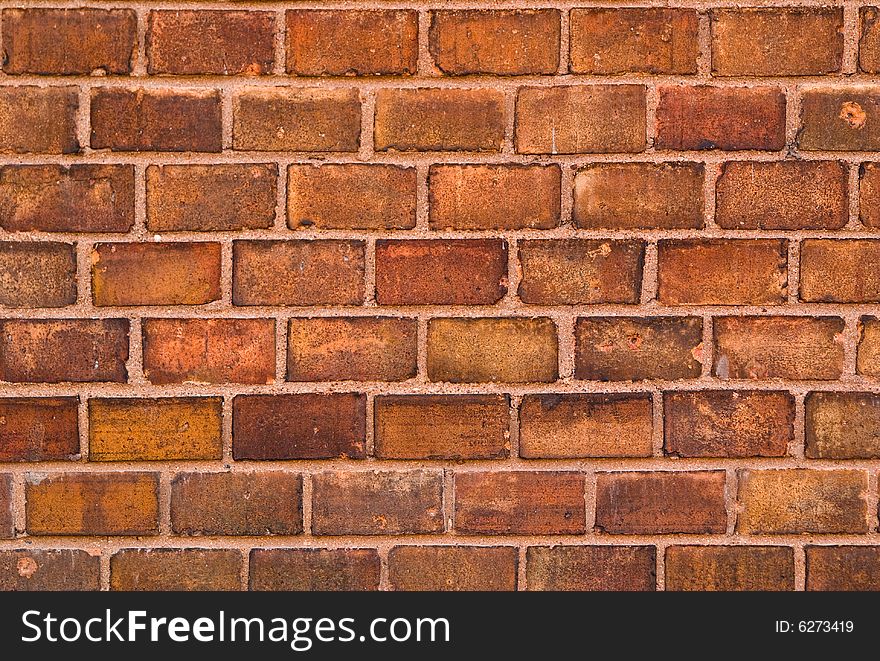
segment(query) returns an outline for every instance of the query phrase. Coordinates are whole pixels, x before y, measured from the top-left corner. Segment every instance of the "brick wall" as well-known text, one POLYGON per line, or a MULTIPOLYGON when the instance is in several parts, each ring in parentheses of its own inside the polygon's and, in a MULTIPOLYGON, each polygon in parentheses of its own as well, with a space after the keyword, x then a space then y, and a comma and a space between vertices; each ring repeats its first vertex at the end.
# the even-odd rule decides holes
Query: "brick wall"
POLYGON ((3 4, 0 147, 0 588, 426 589, 880 589, 878 494, 880 447, 880 228, 880 10, 860 3, 762 2, 761 10, 683 0, 674 7, 584 6, 568 2, 89 3, 77 9, 42 1, 3 4))

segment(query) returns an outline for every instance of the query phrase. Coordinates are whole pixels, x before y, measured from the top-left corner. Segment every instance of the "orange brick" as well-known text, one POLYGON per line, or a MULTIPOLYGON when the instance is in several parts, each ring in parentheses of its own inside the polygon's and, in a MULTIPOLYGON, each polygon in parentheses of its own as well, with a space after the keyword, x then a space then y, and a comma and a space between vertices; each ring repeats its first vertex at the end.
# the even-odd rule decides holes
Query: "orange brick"
POLYGON ((11 242, 0 242, 0 306, 15 308, 55 308, 70 305, 76 302, 76 259, 73 245, 61 243, 11 242))
POLYGON ((798 147, 806 151, 821 150, 844 151, 871 151, 880 149, 880 93, 869 87, 836 89, 817 89, 805 91, 802 97, 798 147))
POLYGON ((295 549, 255 549, 250 552, 250 589, 257 591, 360 591, 378 590, 380 577, 380 560, 376 549, 326 549, 299 548, 295 549))
POLYGON ((110 589, 125 591, 233 591, 241 589, 241 570, 242 556, 239 550, 204 549, 160 549, 124 549, 114 554, 110 559, 110 589))
POLYGON ((392 589, 396 591, 512 591, 517 589, 518 550, 512 547, 454 546, 395 546, 389 552, 389 578, 392 589))
POLYGON ((100 587, 100 557, 86 551, 65 549, 58 550, 18 549, 0 551, 0 590, 7 591, 98 591, 100 587))
POLYGON ((857 366, 856 370, 858 374, 873 377, 880 377, 880 318, 867 316, 861 318, 859 324, 859 338, 857 354, 857 366))
MULTIPOLYGON (((860 166, 859 197, 859 208, 861 223, 870 228, 880 228, 880 163, 864 163, 860 166)), ((3 170, 0 170, 0 182, 3 181, 3 170)), ((2 202, 0 202, 0 209, 2 209, 2 202)))
POLYGON ((880 259, 880 240, 835 240, 809 239, 802 242, 800 257, 800 299, 807 302, 868 303, 880 302, 880 275, 876 267, 880 259))
POLYGON ((860 31, 858 60, 859 70, 869 73, 880 73, 880 27, 877 23, 878 13, 878 7, 860 7, 859 12, 860 31))
POLYGON ((830 590, 835 591, 854 591, 873 592, 880 591, 880 546, 806 546, 806 589, 810 591, 830 590))
POLYGON ((527 547, 527 590, 538 591, 654 591, 656 587, 656 549, 652 546, 578 546, 527 547))
POLYGON ((60 461, 74 459, 79 455, 78 412, 78 397, 32 398, 0 398, 0 462, 39 461, 60 461))
POLYGON ((76 136, 76 116, 79 105, 77 88, 69 87, 3 86, 0 90, 0 153, 19 153, 69 154, 80 152, 80 146, 76 136))
POLYGON ((670 546, 666 552, 666 591, 791 591, 795 588, 793 548, 774 546, 670 546))
POLYGON ((808 394, 805 401, 806 417, 805 427, 806 441, 805 455, 810 458, 831 459, 880 459, 880 395, 868 392, 813 392, 808 394))

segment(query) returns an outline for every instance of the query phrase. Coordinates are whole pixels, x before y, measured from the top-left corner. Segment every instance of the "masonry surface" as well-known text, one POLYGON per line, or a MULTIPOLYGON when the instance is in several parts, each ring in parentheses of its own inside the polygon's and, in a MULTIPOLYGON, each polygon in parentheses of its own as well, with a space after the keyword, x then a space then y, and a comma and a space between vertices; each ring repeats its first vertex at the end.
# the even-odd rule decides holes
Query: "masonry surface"
POLYGON ((0 589, 125 589, 880 590, 880 79, 880 10, 865 3, 763 2, 755 9, 722 2, 337 2, 28 2, 0 2, 0 589))

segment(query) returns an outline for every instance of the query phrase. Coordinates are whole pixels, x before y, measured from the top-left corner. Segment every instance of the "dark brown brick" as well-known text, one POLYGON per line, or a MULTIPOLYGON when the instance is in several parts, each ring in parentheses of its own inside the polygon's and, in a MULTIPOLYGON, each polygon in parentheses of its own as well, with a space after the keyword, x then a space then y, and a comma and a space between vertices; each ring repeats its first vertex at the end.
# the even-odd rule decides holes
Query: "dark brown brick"
POLYGON ((656 587, 656 549, 652 546, 562 546, 542 547, 532 546, 527 549, 527 589, 535 591, 654 591, 656 587))
POLYGON ((806 546, 806 589, 812 591, 854 591, 873 592, 880 591, 880 546, 806 546))
POLYGON ((814 392, 808 394, 805 401, 806 417, 806 446, 805 453, 808 458, 829 459, 880 459, 880 394, 865 392, 814 392))
POLYGON ((73 245, 64 243, 34 242, 0 242, 0 306, 15 308, 52 308, 63 307, 75 303, 77 295, 76 276, 76 258, 73 245))
POLYGON ((0 590, 7 591, 96 591, 100 589, 100 556, 81 550, 48 550, 23 549, 0 551, 0 590))
POLYGON ((801 243, 800 264, 800 300, 808 302, 866 303, 880 303, 880 273, 876 267, 880 260, 880 240, 849 240, 807 239, 801 243))
POLYGON ((203 549, 123 549, 110 558, 110 589, 125 591, 235 591, 241 589, 241 570, 242 554, 237 550, 203 549))
POLYGON ((791 591, 795 588, 793 548, 774 546, 670 546, 666 552, 666 591, 791 591))
POLYGON ((869 73, 880 73, 880 25, 877 21, 879 15, 877 7, 860 7, 859 14, 860 36, 858 50, 858 62, 860 70, 869 73))
POLYGON ((517 584, 518 550, 512 547, 458 546, 396 546, 389 551, 389 579, 392 589, 398 591, 515 591, 517 584))
POLYGON ((880 93, 875 88, 858 87, 838 89, 811 89, 803 93, 801 104, 800 130, 798 134, 798 145, 801 150, 870 151, 880 149, 880 93))
POLYGON ((0 462, 39 461, 60 461, 74 459, 79 455, 80 449, 78 430, 78 397, 55 397, 51 398, 0 398, 0 462))
MULTIPOLYGON (((859 197, 859 210, 861 222, 869 228, 880 228, 880 163, 864 163, 860 166, 859 197)), ((1 169, 0 171, 0 182, 4 181, 1 169)), ((0 209, 2 209, 2 202, 0 202, 0 209)), ((2 192, 2 186, 0 186, 0 192, 2 192)))
POLYGON ((0 153, 18 153, 72 154, 81 151, 77 138, 76 117, 79 106, 78 89, 73 87, 4 86, 0 90, 0 153))
POLYGON ((13 509, 13 476, 9 474, 0 474, 0 539, 5 539, 14 537, 15 531, 13 509))
POLYGON ((253 549, 250 558, 250 589, 257 591, 366 591, 378 590, 380 577, 380 560, 376 549, 322 549, 300 548, 296 549, 253 549))

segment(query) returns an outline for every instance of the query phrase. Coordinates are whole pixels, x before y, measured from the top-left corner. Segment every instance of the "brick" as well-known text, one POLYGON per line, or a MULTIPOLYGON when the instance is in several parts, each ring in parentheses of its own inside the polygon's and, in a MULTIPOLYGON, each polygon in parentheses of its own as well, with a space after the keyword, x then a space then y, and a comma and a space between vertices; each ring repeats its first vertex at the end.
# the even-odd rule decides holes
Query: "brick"
POLYGON ((522 272, 518 293, 523 303, 543 305, 574 305, 608 303, 637 304, 640 298, 645 249, 644 242, 635 240, 617 241, 578 239, 530 240, 520 242, 519 256, 522 272))
POLYGON ((158 533, 158 497, 159 481, 157 473, 130 472, 104 473, 75 473, 71 472, 52 475, 38 474, 27 474, 25 486, 27 530, 30 535, 154 535, 158 533))
POLYGON ((880 394, 865 392, 812 392, 807 395, 805 403, 806 415, 805 431, 806 437, 805 453, 808 458, 827 459, 880 459, 880 394))
POLYGON ((502 149, 506 125, 505 99, 503 91, 494 89, 459 89, 414 88, 410 89, 379 89, 376 98, 374 139, 376 151, 453 151, 496 152, 502 149))
POLYGON ((128 9, 3 9, 2 16, 4 62, 3 71, 8 74, 88 75, 103 74, 130 74, 137 44, 137 17, 135 11, 128 9))
POLYGON ((834 380, 841 376, 843 368, 843 343, 844 321, 836 317, 746 317, 716 317, 714 321, 714 374, 721 379, 751 379, 834 380))
POLYGON ((710 11, 712 39, 712 74, 718 76, 794 76, 819 75, 840 71, 843 54, 843 7, 830 8, 808 8, 714 9, 710 11))
POLYGON ((171 523, 174 534, 191 535, 246 535, 255 536, 300 534, 303 530, 302 499, 302 476, 281 472, 245 473, 227 473, 179 473, 171 482, 171 523))
POLYGON ((415 377, 417 372, 417 320, 408 318, 378 317, 335 317, 329 318, 290 318, 288 329, 287 380, 299 382, 308 381, 402 381, 415 377))
POLYGON ((375 456, 384 459, 441 459, 464 460, 499 458, 507 457, 510 449, 509 432, 510 400, 507 395, 403 395, 399 396, 378 396, 375 400, 375 456))
POLYGON ((361 106, 358 91, 354 89, 271 88, 246 90, 235 95, 233 102, 233 147, 237 150, 315 152, 354 152, 358 150, 361 128, 360 120, 361 106))
POLYGON ((835 89, 816 89, 803 92, 801 104, 800 130, 798 134, 798 148, 807 151, 820 150, 843 151, 872 151, 880 148, 880 92, 870 87, 835 89))
POLYGON ((12 475, 8 474, 0 474, 0 539, 14 538, 15 534, 15 529, 13 515, 13 488, 12 475))
POLYGON ((227 231, 247 229, 266 229, 272 227, 275 219, 278 167, 274 164, 246 164, 218 165, 151 165, 147 168, 146 219, 147 229, 151 232, 206 231, 227 231))
POLYGON ((586 85, 588 86, 524 87, 519 89, 516 102, 516 127, 515 134, 516 152, 523 154, 569 154, 586 153, 643 152, 646 147, 646 88, 642 85, 586 85))
POLYGON ((535 382, 554 382, 558 377, 556 324, 548 318, 442 318, 429 320, 427 335, 427 377, 432 381, 488 383, 493 382, 522 383, 535 382))
POLYGON ((28 398, 0 398, 0 462, 41 461, 61 461, 75 459, 80 453, 78 427, 78 397, 28 398))
POLYGON ((456 532, 471 535, 488 534, 543 535, 566 534, 583 534, 585 530, 585 479, 583 474, 574 472, 503 471, 499 472, 467 472, 455 474, 455 494, 454 527, 456 532))
POLYGON ((515 591, 517 584, 518 552, 514 547, 448 546, 396 546, 390 550, 388 560, 390 585, 394 591, 515 591))
POLYGON ((539 591, 654 591, 656 587, 656 549, 651 546, 558 546, 544 547, 532 546, 527 549, 526 562, 527 590, 539 591))
POLYGON ((519 449, 521 457, 534 459, 608 457, 648 457, 653 454, 652 439, 652 400, 649 394, 592 394, 565 394, 527 395, 523 398, 520 413, 519 449))
POLYGON ((456 10, 432 11, 429 38, 429 50, 436 66, 446 75, 492 74, 499 75, 555 74, 559 66, 560 12, 554 9, 533 10, 456 10))
POLYGON ((833 240, 809 239, 802 242, 800 257, 800 300, 807 302, 871 303, 880 302, 880 275, 875 267, 880 259, 880 240, 833 240))
POLYGON ((283 305, 304 306, 327 305, 361 305, 365 295, 365 241, 345 240, 321 240, 265 241, 235 241, 233 247, 233 301, 235 305, 283 305))
POLYGON ((297 549, 255 549, 250 552, 250 589, 256 591, 364 591, 379 590, 380 560, 376 549, 322 549, 301 548, 297 549))
POLYGON ((790 591, 795 589, 794 568, 794 553, 792 548, 777 546, 670 546, 666 552, 666 591, 790 591))
POLYGON ((81 232, 128 232, 134 224, 134 165, 75 164, 70 166, 56 165, 9 165, 0 167, 0 227, 8 231, 81 232))
POLYGON ((362 458, 366 457, 366 396, 354 393, 330 393, 326 394, 252 395, 236 396, 233 401, 233 455, 236 460, 249 460, 326 459, 339 457, 362 458))
POLYGON ((8 319, 0 321, 0 381, 19 383, 73 383, 106 381, 124 383, 127 379, 126 363, 129 352, 129 321, 125 319, 104 319, 16 320, 8 319))
POLYGON ((880 546, 806 546, 806 589, 810 591, 880 591, 880 546))
POLYGON ((221 247, 219 243, 105 243, 96 245, 92 254, 92 298, 95 306, 134 305, 199 305, 218 300, 221 295, 221 247))
POLYGON ((235 591, 241 589, 241 552, 237 550, 205 549, 124 549, 114 554, 110 559, 110 589, 116 591, 235 591))
POLYGON ((47 308, 63 307, 75 303, 77 295, 76 276, 76 259, 73 245, 64 243, 34 242, 0 242, 0 306, 15 308, 47 308))
POLYGON ((416 74, 418 57, 418 13, 411 10, 307 10, 287 10, 286 15, 287 45, 287 72, 301 76, 386 75, 416 74))
POLYGON ((719 391, 664 392, 664 447, 666 454, 681 457, 783 457, 788 455, 788 446, 794 439, 795 404, 793 396, 786 392, 762 391, 719 391))
POLYGON ((202 74, 236 75, 271 74, 274 60, 274 39, 275 19, 273 13, 256 11, 220 11, 152 10, 149 14, 146 38, 147 69, 149 74, 197 75, 202 74))
POLYGON ((382 240, 376 241, 376 300, 379 305, 490 305, 499 302, 507 292, 507 265, 508 251, 507 242, 502 239, 477 239, 471 240, 382 240))
POLYGON ((607 381, 633 381, 657 379, 672 380, 698 378, 702 371, 702 320, 697 317, 586 317, 577 319, 575 327, 576 354, 575 359, 575 377, 579 379, 607 381))
POLYGON ((698 33, 699 29, 697 11, 688 9, 644 8, 616 9, 573 9, 570 14, 570 72, 601 75, 629 73, 674 74, 684 75, 697 73, 697 59, 699 55, 698 33))
POLYGON ((159 385, 178 383, 232 383, 269 384, 275 382, 275 321, 270 319, 144 319, 143 324, 143 359, 144 375, 151 383, 159 385))
POLYGON ((442 477, 439 472, 414 471, 325 472, 312 476, 312 530, 314 535, 389 535, 439 533, 444 530, 442 506, 442 477))
MULTIPOLYGON (((880 163, 864 163, 860 166, 859 181, 859 210, 861 223, 870 228, 880 228, 880 163)), ((1 169, 0 171, 0 182, 4 181, 1 169)), ((0 194, 2 194, 2 185, 0 185, 0 194)), ((0 211, 3 207, 0 201, 0 211)))
POLYGON ((778 305, 787 302, 788 271, 787 267, 788 243, 785 239, 757 239, 739 240, 717 239, 685 239, 681 240, 662 240, 658 242, 658 300, 664 305, 778 305))
POLYGON ((857 352, 857 363, 856 372, 861 375, 872 377, 880 377, 880 320, 876 317, 861 317, 859 324, 859 336, 857 352))
POLYGON ((99 88, 91 90, 91 148, 117 151, 220 152, 222 148, 221 105, 220 94, 215 90, 194 90, 190 91, 99 88))
POLYGON ((723 164, 716 188, 716 224, 725 229, 755 229, 778 230, 816 229, 840 229, 849 221, 848 174, 842 163, 834 161, 778 161, 774 162, 728 162, 723 164))
POLYGON ((77 138, 76 117, 79 105, 78 89, 72 87, 5 86, 0 89, 0 153, 18 153, 72 154, 81 151, 77 138))
POLYGON ((54 550, 20 549, 0 551, 0 590, 7 591, 96 591, 100 589, 100 557, 85 551, 68 549, 54 550))
POLYGON ((290 165, 288 170, 287 197, 288 226, 292 229, 412 229, 416 223, 416 199, 417 177, 416 168, 377 164, 325 164, 320 166, 304 165, 290 165))
POLYGON ((561 213, 561 173, 559 165, 485 164, 439 164, 430 166, 428 178, 429 200, 429 227, 435 230, 455 230, 474 231, 496 229, 550 229, 559 225, 561 213))
POLYGON ((869 73, 880 73, 880 28, 877 24, 878 12, 878 7, 860 7, 859 12, 859 19, 860 31, 858 51, 858 64, 861 71, 869 73))
POLYGON ((865 472, 854 470, 821 470, 799 469, 771 470, 743 470, 739 471, 737 532, 745 534, 861 533, 868 532, 866 500, 867 476, 865 472))
POLYGON ((152 461, 221 459, 223 448, 221 435, 222 417, 222 398, 218 397, 192 398, 127 399, 122 398, 104 399, 92 398, 89 402, 89 461, 152 461))
POLYGON ((717 87, 700 85, 696 86, 664 86, 659 89, 655 145, 660 150, 781 150, 785 145, 785 127, 786 99, 781 89, 773 87, 717 87))
POLYGON ((701 163, 598 163, 589 165, 577 172, 574 185, 573 218, 577 227, 585 229, 698 229, 703 227, 703 189, 704 167, 701 163))

